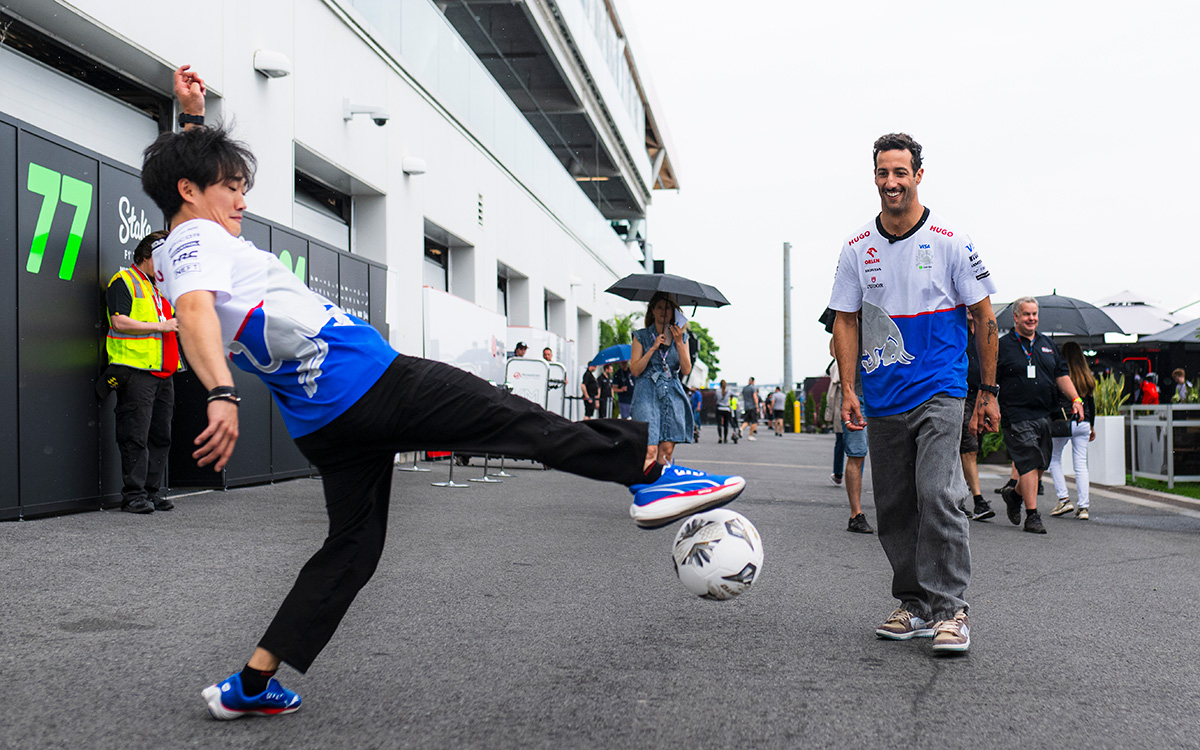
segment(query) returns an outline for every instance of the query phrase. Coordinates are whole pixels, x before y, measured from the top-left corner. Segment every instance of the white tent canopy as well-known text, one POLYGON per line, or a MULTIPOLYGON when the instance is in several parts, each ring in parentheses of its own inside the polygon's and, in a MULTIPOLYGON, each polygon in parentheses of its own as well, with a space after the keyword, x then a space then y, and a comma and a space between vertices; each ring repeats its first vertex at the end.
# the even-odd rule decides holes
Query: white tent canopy
POLYGON ((1092 301, 1128 334, 1143 336, 1155 334, 1189 320, 1186 316, 1177 315, 1157 305, 1155 301, 1128 289, 1105 298, 1092 301))

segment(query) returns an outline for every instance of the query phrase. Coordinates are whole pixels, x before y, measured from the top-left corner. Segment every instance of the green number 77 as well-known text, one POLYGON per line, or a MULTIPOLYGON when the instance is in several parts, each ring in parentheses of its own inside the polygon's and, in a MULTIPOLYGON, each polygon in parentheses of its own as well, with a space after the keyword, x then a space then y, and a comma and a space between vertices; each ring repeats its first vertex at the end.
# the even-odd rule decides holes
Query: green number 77
POLYGON ((30 163, 27 186, 30 191, 44 197, 38 216, 26 268, 31 273, 39 273, 53 221, 59 201, 75 207, 75 213, 71 223, 69 235, 59 273, 61 279, 68 280, 72 278, 91 208, 93 185, 34 163, 30 163))

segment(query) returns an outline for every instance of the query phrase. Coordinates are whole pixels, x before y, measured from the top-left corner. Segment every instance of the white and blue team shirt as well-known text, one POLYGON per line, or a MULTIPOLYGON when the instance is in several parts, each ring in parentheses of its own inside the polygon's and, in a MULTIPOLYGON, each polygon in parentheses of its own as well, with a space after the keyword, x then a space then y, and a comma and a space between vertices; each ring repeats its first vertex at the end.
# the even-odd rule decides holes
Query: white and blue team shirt
POLYGON ((213 292, 224 345, 236 367, 260 377, 273 394, 292 439, 302 437, 326 425, 353 405, 380 378, 397 354, 373 327, 345 312, 324 297, 308 289, 278 258, 227 232, 219 223, 195 218, 177 226, 153 254, 159 289, 175 306, 180 296, 199 289, 213 292))
POLYGON ((861 366, 865 416, 874 417, 904 413, 940 393, 965 398, 967 365, 966 347, 968 307, 996 292, 989 273, 966 233, 926 210, 918 224, 904 236, 892 237, 883 230, 878 218, 850 236, 842 246, 829 307, 839 312, 863 312, 860 327, 862 338, 861 366))

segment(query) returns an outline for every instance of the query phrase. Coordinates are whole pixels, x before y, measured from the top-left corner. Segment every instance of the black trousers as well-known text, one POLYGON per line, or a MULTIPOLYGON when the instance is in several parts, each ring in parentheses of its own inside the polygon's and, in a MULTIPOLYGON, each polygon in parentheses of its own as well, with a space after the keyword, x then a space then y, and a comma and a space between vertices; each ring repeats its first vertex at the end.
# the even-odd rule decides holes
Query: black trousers
POLYGON ((357 403, 325 427, 295 441, 302 452, 322 473, 330 529, 323 545, 305 565, 258 645, 303 673, 330 640, 356 595, 375 572, 384 546, 395 452, 418 450, 447 450, 531 459, 584 477, 630 485, 642 482, 647 445, 647 424, 620 420, 572 422, 450 365, 400 355, 371 389, 357 403))
POLYGON ((717 413, 718 435, 720 440, 728 440, 729 428, 733 417, 732 412, 728 411, 718 410, 717 413))
POLYGON ((127 504, 143 497, 153 497, 159 492, 170 446, 174 398, 173 378, 158 378, 145 370, 131 370, 130 378, 125 385, 116 391, 115 424, 116 438, 121 459, 122 479, 122 503, 127 504))

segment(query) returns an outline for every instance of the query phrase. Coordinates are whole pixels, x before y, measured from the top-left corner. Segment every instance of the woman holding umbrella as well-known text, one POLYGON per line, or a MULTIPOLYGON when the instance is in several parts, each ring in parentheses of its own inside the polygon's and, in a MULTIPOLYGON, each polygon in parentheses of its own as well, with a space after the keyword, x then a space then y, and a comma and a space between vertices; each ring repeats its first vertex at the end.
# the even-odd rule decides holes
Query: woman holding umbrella
POLYGON ((678 306, 669 294, 657 291, 649 301, 644 328, 633 333, 630 369, 636 379, 633 395, 632 419, 649 423, 649 444, 658 446, 657 459, 660 464, 672 464, 674 444, 691 442, 693 420, 689 402, 681 381, 692 371, 686 333, 681 326, 675 325, 678 306))

